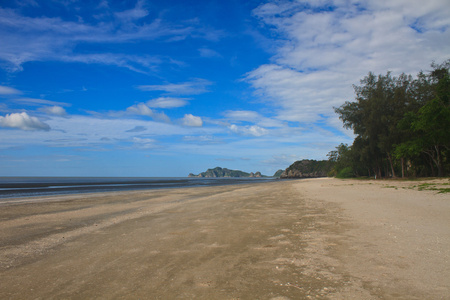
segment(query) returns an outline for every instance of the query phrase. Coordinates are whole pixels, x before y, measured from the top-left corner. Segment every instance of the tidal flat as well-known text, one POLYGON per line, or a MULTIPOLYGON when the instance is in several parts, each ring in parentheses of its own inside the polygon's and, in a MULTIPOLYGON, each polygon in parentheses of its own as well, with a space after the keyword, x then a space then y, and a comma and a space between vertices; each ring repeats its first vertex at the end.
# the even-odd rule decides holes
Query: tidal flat
POLYGON ((325 178, 224 186, 116 192, 39 197, 0 206, 0 299, 261 299, 442 299, 450 297, 450 195, 406 187, 426 183, 348 180, 325 178))

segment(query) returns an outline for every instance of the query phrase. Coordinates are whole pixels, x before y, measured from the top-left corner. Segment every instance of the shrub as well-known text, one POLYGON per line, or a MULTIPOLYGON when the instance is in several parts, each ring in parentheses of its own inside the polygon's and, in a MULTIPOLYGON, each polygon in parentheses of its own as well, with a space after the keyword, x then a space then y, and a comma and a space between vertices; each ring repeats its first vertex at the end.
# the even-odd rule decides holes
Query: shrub
POLYGON ((339 171, 336 176, 338 178, 349 178, 354 177, 353 171, 351 167, 345 167, 345 168, 339 171))

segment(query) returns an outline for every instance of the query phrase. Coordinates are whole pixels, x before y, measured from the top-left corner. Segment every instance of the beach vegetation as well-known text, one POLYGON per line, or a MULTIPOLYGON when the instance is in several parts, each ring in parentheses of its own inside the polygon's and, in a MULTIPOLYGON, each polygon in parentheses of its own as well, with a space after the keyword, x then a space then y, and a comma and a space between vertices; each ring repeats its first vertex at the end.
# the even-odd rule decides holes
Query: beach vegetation
POLYGON ((442 183, 438 184, 428 183, 424 183, 417 186, 419 191, 425 190, 429 190, 436 191, 439 193, 448 193, 450 192, 450 188, 443 186, 447 186, 450 184, 448 183, 442 183))
MULTIPOLYGON (((434 191, 438 193, 439 194, 446 193, 450 193, 450 188, 448 187, 450 183, 440 182, 426 182, 416 185, 399 186, 393 185, 385 185, 384 188, 393 188, 397 190, 399 188, 411 190, 426 191, 434 191)), ((422 177, 420 180, 424 180, 422 177)), ((395 181, 390 181, 393 182, 397 182, 395 181)), ((396 181, 399 182, 401 181, 396 181)))
POLYGON ((336 177, 339 178, 350 178, 354 177, 354 175, 353 171, 351 167, 345 167, 337 173, 336 177))
POLYGON ((334 108, 345 128, 352 129, 356 136, 351 146, 342 144, 328 154, 329 160, 335 164, 331 173, 335 176, 368 176, 373 178, 422 177, 441 177, 450 173, 450 59, 441 64, 432 63, 430 72, 420 72, 416 77, 406 74, 402 74, 396 77, 389 72, 384 75, 376 75, 371 72, 360 81, 360 85, 354 86, 355 100, 345 102, 342 106, 334 108))
POLYGON ((398 187, 396 186, 391 186, 387 185, 389 186, 383 186, 386 188, 393 188, 397 190, 398 190, 398 187))

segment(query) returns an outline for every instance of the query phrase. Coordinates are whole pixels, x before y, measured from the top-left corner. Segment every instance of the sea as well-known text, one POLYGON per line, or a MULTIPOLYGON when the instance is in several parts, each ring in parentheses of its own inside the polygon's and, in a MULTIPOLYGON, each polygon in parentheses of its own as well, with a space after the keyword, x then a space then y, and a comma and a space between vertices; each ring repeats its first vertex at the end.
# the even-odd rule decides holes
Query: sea
POLYGON ((216 186, 268 182, 276 180, 274 177, 252 178, 242 178, 238 177, 230 178, 206 178, 184 177, 0 177, 0 198, 4 203, 6 199, 30 197, 56 195, 78 194, 85 193, 105 192, 139 190, 194 187, 216 186))

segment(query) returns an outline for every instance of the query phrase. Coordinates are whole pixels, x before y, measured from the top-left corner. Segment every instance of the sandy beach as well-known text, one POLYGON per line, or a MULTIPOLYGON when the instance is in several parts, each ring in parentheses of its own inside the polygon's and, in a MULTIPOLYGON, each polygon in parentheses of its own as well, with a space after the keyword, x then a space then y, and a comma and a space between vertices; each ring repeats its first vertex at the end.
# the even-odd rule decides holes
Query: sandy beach
MULTIPOLYGON (((321 299, 450 299, 450 193, 439 194, 434 190, 419 190, 423 181, 345 180, 326 178, 228 186, 106 193, 29 198, 15 204, 0 205, 0 299, 321 299)), ((448 179, 426 181, 436 185, 449 184, 448 179)))

